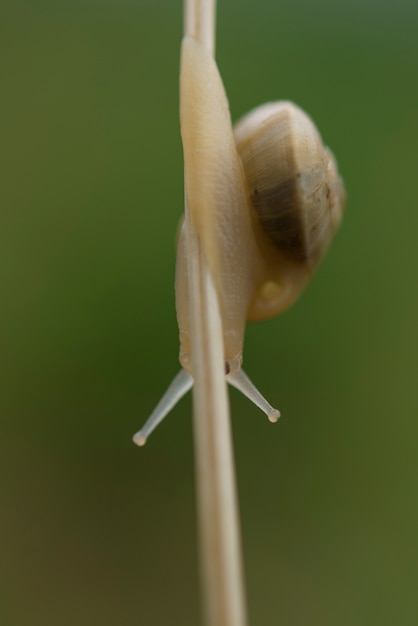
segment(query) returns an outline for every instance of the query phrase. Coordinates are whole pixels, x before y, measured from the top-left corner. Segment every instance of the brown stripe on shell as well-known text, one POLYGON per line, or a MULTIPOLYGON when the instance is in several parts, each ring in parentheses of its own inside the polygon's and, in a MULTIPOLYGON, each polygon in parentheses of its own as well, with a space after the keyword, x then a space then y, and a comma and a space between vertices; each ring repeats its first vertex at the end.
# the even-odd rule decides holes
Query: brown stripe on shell
POLYGON ((309 261, 310 253, 298 197, 298 181, 296 176, 278 184, 271 188, 260 191, 257 189, 251 190, 251 198, 255 209, 266 232, 278 248, 296 260, 303 262, 309 261))

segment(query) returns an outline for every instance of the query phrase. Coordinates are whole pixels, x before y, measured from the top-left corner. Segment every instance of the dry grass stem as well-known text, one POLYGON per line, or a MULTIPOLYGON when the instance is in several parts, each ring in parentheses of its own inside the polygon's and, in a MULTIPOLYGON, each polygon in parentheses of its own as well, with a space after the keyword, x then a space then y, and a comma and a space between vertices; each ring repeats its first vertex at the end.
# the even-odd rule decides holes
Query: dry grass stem
MULTIPOLYGON (((205 622, 209 626, 243 626, 247 623, 245 606, 235 477, 228 397, 226 388, 222 326, 217 295, 200 240, 192 221, 186 196, 185 207, 185 223, 190 325, 192 352, 192 371, 194 380, 193 399, 194 429, 201 571, 205 622)), ((215 29, 215 0, 185 0, 185 35, 191 36, 206 46, 213 56, 214 51, 215 29)), ((198 172, 193 168, 193 176, 206 176, 204 171, 198 172)), ((185 166, 186 180, 188 175, 188 165, 186 161, 185 166)), ((208 197, 205 208, 210 209, 208 197)))

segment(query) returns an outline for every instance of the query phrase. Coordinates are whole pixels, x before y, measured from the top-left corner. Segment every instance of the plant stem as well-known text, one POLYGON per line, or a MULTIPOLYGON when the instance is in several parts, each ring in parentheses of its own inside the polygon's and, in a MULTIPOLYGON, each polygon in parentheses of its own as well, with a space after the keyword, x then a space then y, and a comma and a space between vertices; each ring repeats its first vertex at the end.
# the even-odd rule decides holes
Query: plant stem
MULTIPOLYGON (((217 295, 200 240, 192 221, 186 196, 185 203, 185 218, 190 325, 192 355, 194 432, 201 575, 205 621, 206 626, 243 626, 247 623, 244 590, 235 476, 228 398, 226 388, 222 326, 217 295)), ((184 11, 185 34, 197 39, 213 54, 215 37, 215 0, 185 0, 184 11)), ((206 176, 204 170, 193 175, 206 176)), ((186 178, 188 169, 186 162, 185 169, 186 178)))

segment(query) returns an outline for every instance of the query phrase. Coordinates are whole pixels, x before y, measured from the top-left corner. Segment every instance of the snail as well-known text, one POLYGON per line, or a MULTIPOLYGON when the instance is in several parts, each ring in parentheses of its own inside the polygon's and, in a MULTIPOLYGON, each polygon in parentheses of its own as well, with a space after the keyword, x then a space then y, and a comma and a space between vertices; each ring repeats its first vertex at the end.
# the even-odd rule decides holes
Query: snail
MULTIPOLYGON (((190 216, 198 233, 216 289, 223 328, 225 371, 227 382, 237 388, 267 414, 271 421, 277 421, 281 413, 269 404, 242 370, 243 339, 246 321, 266 319, 284 311, 298 298, 323 257, 340 223, 345 199, 344 188, 332 152, 325 146, 312 120, 296 105, 287 101, 272 102, 260 106, 246 115, 232 128, 227 97, 215 62, 203 46, 190 37, 185 37, 182 48, 181 100, 181 125, 185 164, 185 192, 190 206, 190 216), (207 172, 204 181, 193 175, 197 159, 206 159, 198 170, 207 172), (191 115, 196 102, 200 102, 199 116, 191 115), (194 125, 189 123, 190 118, 199 120, 194 125), (208 197, 208 211, 203 199, 208 197)), ((176 306, 180 338, 180 361, 182 368, 143 427, 134 437, 135 444, 142 445, 148 436, 177 402, 193 386, 188 309, 188 294, 186 239, 184 221, 181 226, 178 240, 176 274, 176 306)))

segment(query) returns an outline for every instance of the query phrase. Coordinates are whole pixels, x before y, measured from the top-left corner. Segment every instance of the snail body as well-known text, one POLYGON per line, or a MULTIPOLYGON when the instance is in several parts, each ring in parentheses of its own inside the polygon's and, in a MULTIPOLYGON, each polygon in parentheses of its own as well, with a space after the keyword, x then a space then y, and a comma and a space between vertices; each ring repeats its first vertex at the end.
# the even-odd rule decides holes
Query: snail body
MULTIPOLYGON (((241 368, 245 321, 268 318, 288 308, 300 294, 323 256, 340 222, 344 201, 344 190, 332 153, 324 146, 313 122, 300 108, 290 102, 282 101, 265 104, 246 115, 232 128, 227 97, 215 62, 204 46, 187 36, 182 43, 181 102, 181 128, 185 166, 185 192, 190 216, 215 286, 222 325, 226 379, 238 388, 275 421, 279 415, 252 384, 241 368)), ((176 307, 180 340, 180 362, 183 368, 143 428, 133 439, 141 444, 177 400, 190 388, 193 382, 193 370, 189 316, 190 281, 188 271, 186 222, 182 223, 178 239, 176 277, 176 307)))
MULTIPOLYGON (((186 38, 183 43, 181 89, 181 123, 186 175, 186 195, 195 229, 199 236, 216 286, 223 327, 226 370, 238 375, 241 367, 244 330, 246 321, 268 318, 288 308, 300 295, 325 252, 340 220, 344 201, 343 187, 332 153, 325 147, 313 122, 298 106, 286 101, 264 104, 245 116, 232 128, 228 102, 216 62, 196 40, 186 38), (200 107, 199 116, 195 112, 196 102, 200 107), (198 173, 205 172, 204 180, 198 173)), ((182 229, 178 245, 176 289, 176 305, 180 334, 180 363, 191 373, 187 283, 184 234, 182 229)))

